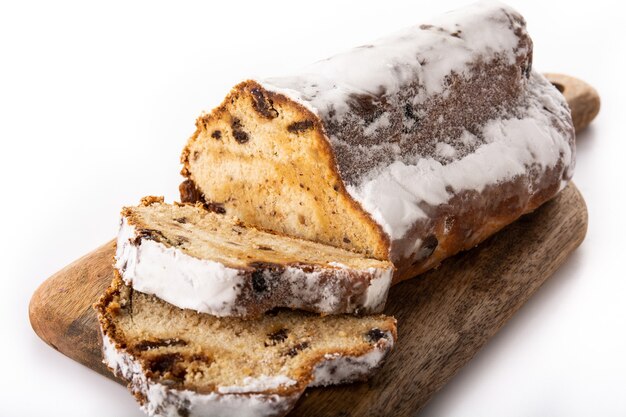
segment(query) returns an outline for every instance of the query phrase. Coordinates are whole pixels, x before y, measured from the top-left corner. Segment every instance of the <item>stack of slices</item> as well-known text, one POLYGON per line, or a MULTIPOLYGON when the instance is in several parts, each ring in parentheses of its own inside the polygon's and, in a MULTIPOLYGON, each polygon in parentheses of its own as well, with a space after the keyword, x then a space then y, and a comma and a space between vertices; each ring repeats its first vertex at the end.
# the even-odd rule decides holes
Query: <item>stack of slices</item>
POLYGON ((394 269, 391 263, 370 258, 342 249, 257 229, 201 204, 165 204, 162 198, 145 197, 139 206, 123 208, 115 262, 116 277, 96 306, 102 330, 104 361, 116 375, 124 379, 146 413, 161 416, 280 416, 288 412, 308 386, 323 386, 365 379, 380 366, 396 339, 396 319, 379 314, 384 306, 394 269))

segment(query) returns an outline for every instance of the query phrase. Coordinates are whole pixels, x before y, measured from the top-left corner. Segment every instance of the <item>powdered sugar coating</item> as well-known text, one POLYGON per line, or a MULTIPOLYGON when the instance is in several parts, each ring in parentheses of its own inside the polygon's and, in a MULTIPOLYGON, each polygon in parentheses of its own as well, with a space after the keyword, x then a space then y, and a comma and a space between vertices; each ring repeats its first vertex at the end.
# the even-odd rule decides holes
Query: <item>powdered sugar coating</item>
MULTIPOLYGON (((568 107, 562 95, 540 75, 532 71, 532 42, 526 30, 524 19, 512 8, 496 1, 482 1, 431 20, 428 24, 414 26, 389 37, 316 63, 296 75, 268 79, 261 82, 267 89, 282 93, 314 110, 322 121, 342 179, 349 193, 382 227, 391 240, 391 259, 400 270, 425 262, 439 242, 447 240, 448 226, 440 224, 446 216, 469 215, 464 207, 446 207, 452 198, 471 194, 474 213, 485 213, 491 197, 479 195, 487 188, 509 183, 508 194, 502 198, 518 202, 501 215, 511 221, 528 210, 530 202, 549 198, 548 190, 561 190, 573 174, 575 151, 573 127, 568 107)), ((456 247, 447 242, 448 253, 439 253, 434 257, 449 256, 464 247, 463 236, 455 236, 456 247)), ((491 227, 487 218, 483 224, 473 223, 469 235, 481 236, 481 230, 491 227)))
MULTIPOLYGON (((521 106, 508 117, 492 120, 485 124, 477 136, 465 130, 462 140, 483 143, 471 153, 447 163, 442 163, 434 157, 420 157, 415 164, 408 164, 398 160, 379 170, 372 170, 358 186, 348 186, 348 191, 370 213, 392 239, 400 239, 417 220, 426 218, 427 214, 419 207, 424 203, 432 206, 446 203, 454 192, 470 189, 481 192, 486 185, 506 181, 525 174, 532 165, 542 170, 554 167, 559 160, 564 160, 567 167, 566 179, 571 177, 575 161, 569 139, 554 124, 567 119, 567 108, 553 86, 541 75, 533 73, 528 84, 528 89, 521 106)), ((450 153, 455 152, 451 145, 446 145, 450 153)))
MULTIPOLYGON (((327 116, 331 113, 339 119, 351 110, 348 104, 352 94, 369 94, 375 96, 397 94, 403 87, 417 79, 421 81, 424 90, 415 98, 416 102, 421 102, 433 95, 442 93, 445 88, 445 77, 453 71, 461 74, 469 70, 468 63, 475 59, 476 53, 482 53, 488 59, 505 51, 504 57, 512 64, 515 58, 518 39, 509 27, 510 20, 507 14, 511 9, 500 3, 492 1, 482 1, 464 8, 447 13, 431 20, 429 25, 416 25, 368 44, 317 62, 303 69, 298 75, 270 78, 261 81, 266 88, 289 96, 312 107, 320 115, 327 116)), ((376 125, 369 125, 370 130, 376 130, 376 125)), ((384 120, 379 120, 378 124, 385 124, 384 120)))
MULTIPOLYGON (((217 417, 229 417, 233 416, 250 417, 257 416, 262 417, 283 416, 294 406, 306 387, 301 385, 300 390, 288 395, 269 394, 262 392, 295 385, 296 381, 284 375, 264 376, 257 378, 245 378, 240 386, 217 387, 217 392, 201 394, 191 390, 180 390, 165 386, 148 378, 140 362, 122 348, 116 345, 106 333, 102 332, 104 363, 118 376, 128 381, 130 390, 144 398, 141 409, 150 416, 175 417, 181 416, 194 417, 212 416, 217 417)), ((313 370, 312 379, 308 386, 324 386, 351 382, 365 379, 381 366, 395 342, 393 334, 385 332, 383 337, 375 343, 370 351, 360 356, 345 356, 338 354, 328 354, 313 370)))
POLYGON ((315 267, 286 266, 279 274, 266 269, 256 277, 264 282, 261 294, 253 288, 249 271, 228 267, 218 262, 193 257, 176 248, 148 239, 141 238, 136 228, 124 217, 118 236, 115 266, 126 284, 141 292, 154 295, 175 306, 218 316, 246 316, 250 314, 258 314, 275 307, 298 308, 326 314, 351 313, 373 313, 383 311, 393 272, 392 268, 370 268, 360 271, 329 264, 327 268, 315 267))
MULTIPOLYGON (((257 392, 262 388, 257 381, 251 381, 251 386, 227 387, 227 393, 212 393, 202 394, 189 390, 180 390, 169 388, 159 383, 148 379, 139 361, 122 349, 116 347, 114 342, 107 335, 102 334, 104 363, 113 370, 115 374, 129 382, 129 387, 133 393, 143 394, 145 401, 141 406, 142 411, 151 416, 174 417, 184 416, 191 417, 231 417, 235 415, 243 417, 260 417, 281 416, 287 413, 293 406, 302 393, 298 392, 288 396, 282 396, 275 394, 262 394, 257 392)), ((281 382, 293 380, 283 376, 278 376, 276 380, 271 381, 273 386, 279 386, 281 382)))
POLYGON ((153 294, 167 302, 182 308, 187 308, 220 316, 232 315, 246 313, 242 308, 235 305, 244 278, 238 270, 226 267, 221 263, 194 258, 176 249, 148 239, 141 239, 137 245, 138 234, 135 226, 129 224, 126 218, 124 218, 118 235, 115 265, 127 285, 131 285, 135 290, 149 294, 153 294))
POLYGON ((253 377, 245 377, 241 385, 226 386, 218 387, 218 392, 223 394, 228 393, 242 393, 259 392, 277 389, 281 387, 287 387, 295 385, 297 382, 289 377, 282 375, 273 376, 264 375, 255 378, 253 377))
POLYGON ((390 332, 385 332, 385 336, 376 343, 375 348, 366 354, 358 357, 352 356, 345 356, 337 354, 326 355, 325 360, 315 367, 313 373, 313 380, 309 385, 309 387, 333 385, 352 382, 364 379, 376 369, 381 366, 384 359, 388 353, 393 348, 394 340, 393 336, 390 332))

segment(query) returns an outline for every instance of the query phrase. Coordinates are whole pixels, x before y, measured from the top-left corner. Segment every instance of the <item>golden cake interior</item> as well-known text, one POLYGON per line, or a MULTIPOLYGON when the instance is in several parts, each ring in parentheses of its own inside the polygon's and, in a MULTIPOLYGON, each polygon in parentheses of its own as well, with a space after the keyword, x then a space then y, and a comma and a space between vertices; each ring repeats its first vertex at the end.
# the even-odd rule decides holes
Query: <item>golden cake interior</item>
POLYGON ((357 356, 369 352, 377 341, 395 334, 395 319, 383 315, 360 317, 348 315, 322 317, 302 312, 283 310, 268 313, 259 320, 249 321, 236 318, 220 318, 177 308, 154 297, 132 290, 117 278, 96 307, 104 332, 141 363, 149 379, 169 387, 191 389, 200 392, 214 392, 218 386, 243 386, 245 378, 283 375, 295 380, 297 384, 273 390, 280 393, 303 388, 310 382, 313 367, 327 354, 337 353, 349 356, 357 356))
POLYGON ((389 241, 374 220, 349 196, 337 171, 336 164, 319 118, 303 106, 279 94, 267 91, 254 81, 246 81, 235 87, 220 106, 197 120, 197 129, 182 153, 183 175, 189 178, 207 203, 216 204, 227 213, 253 225, 293 236, 355 251, 380 259, 388 259, 389 241))
POLYGON ((286 265, 311 265, 334 269, 344 266, 356 270, 366 270, 370 268, 393 269, 391 262, 367 258, 360 254, 339 248, 247 227, 237 220, 225 214, 219 214, 204 209, 201 205, 179 204, 172 205, 163 203, 161 198, 145 197, 141 206, 124 208, 122 214, 129 224, 135 226, 137 235, 175 248, 195 258, 211 260, 235 268, 244 268, 256 262, 286 265))

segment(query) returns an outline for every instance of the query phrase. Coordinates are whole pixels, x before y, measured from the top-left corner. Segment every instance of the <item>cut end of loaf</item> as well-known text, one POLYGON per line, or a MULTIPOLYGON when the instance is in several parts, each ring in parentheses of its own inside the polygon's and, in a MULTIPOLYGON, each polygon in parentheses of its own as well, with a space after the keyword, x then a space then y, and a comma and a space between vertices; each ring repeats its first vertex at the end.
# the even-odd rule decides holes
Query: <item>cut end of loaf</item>
POLYGON ((203 201, 208 207, 217 208, 250 224, 289 235, 354 251, 379 259, 389 259, 389 240, 380 227, 346 191, 335 162, 326 134, 318 116, 302 105, 281 94, 267 90, 255 81, 245 81, 235 87, 220 106, 197 120, 197 129, 184 150, 181 159, 184 165, 182 174, 188 178, 181 186, 181 199, 185 202, 203 201))

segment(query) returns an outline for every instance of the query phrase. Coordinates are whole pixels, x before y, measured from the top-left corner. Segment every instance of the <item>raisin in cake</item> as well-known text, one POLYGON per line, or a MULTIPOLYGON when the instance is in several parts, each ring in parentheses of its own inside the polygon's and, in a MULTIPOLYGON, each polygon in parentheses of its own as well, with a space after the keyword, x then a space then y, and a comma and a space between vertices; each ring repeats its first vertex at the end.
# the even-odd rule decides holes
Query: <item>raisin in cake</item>
POLYGON ((262 228, 355 251, 378 259, 391 260, 397 268, 393 282, 411 277, 437 265, 443 259, 475 245, 560 192, 573 175, 575 150, 574 131, 569 110, 561 94, 541 75, 532 70, 532 43, 521 15, 499 2, 483 1, 309 66, 296 75, 243 82, 235 86, 220 106, 196 120, 197 129, 182 152, 184 182, 180 186, 182 201, 200 201, 262 228))
POLYGON ((104 361, 117 376, 125 380, 144 411, 149 415, 191 417, 282 416, 292 408, 307 386, 319 386, 363 380, 381 365, 396 340, 396 327, 394 318, 380 315, 356 317, 351 315, 322 316, 286 310, 274 312, 254 321, 231 317, 222 318, 177 308, 153 296, 134 291, 117 278, 96 306, 102 333, 104 361))
POLYGON ((154 295, 176 306, 219 316, 256 316, 276 307, 296 308, 325 314, 382 312, 393 272, 392 263, 366 258, 362 255, 342 249, 247 227, 217 210, 211 211, 199 204, 165 204, 162 198, 146 197, 139 206, 124 208, 117 244, 116 267, 126 283, 136 290, 154 295))

